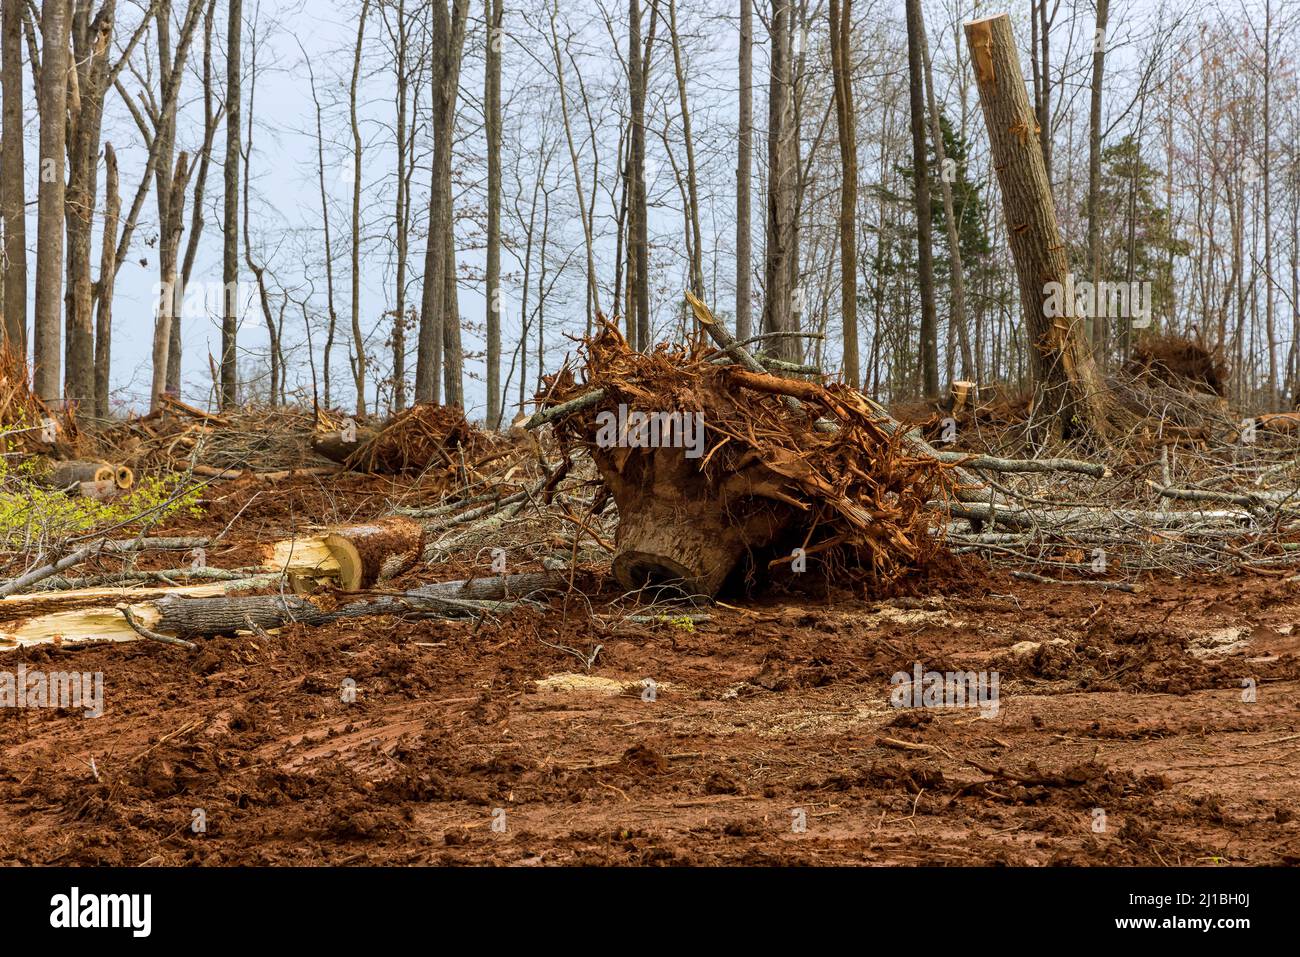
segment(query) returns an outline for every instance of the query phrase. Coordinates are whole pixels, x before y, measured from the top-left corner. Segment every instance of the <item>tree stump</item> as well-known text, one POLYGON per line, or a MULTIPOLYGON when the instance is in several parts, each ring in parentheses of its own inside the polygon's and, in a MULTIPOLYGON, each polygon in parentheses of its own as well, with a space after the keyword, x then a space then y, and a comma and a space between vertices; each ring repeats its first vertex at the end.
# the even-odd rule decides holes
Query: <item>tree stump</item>
POLYGON ((689 594, 713 597, 747 551, 770 545, 789 524, 795 512, 790 505, 764 497, 762 484, 743 474, 733 474, 720 483, 699 471, 697 461, 686 458, 681 448, 625 449, 593 449, 593 456, 617 503, 620 518, 612 567, 616 579, 628 590, 650 586, 671 586, 689 594))
POLYGON ((324 544, 339 566, 339 584, 344 591, 357 591, 399 574, 413 564, 423 550, 424 528, 418 523, 405 517, 390 517, 366 524, 336 529, 325 535, 324 544))

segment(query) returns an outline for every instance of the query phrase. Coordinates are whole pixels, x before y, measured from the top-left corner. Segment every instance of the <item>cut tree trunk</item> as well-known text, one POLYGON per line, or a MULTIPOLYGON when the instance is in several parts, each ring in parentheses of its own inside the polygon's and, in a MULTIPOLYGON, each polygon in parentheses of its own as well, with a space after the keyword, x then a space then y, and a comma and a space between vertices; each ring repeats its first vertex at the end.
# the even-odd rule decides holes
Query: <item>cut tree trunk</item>
POLYGON ((690 595, 714 596, 748 550, 769 546, 788 525, 794 513, 791 506, 762 497, 762 489, 748 487, 740 475, 715 486, 679 448, 594 450, 593 457, 616 501, 620 517, 612 568, 615 577, 627 590, 653 586, 670 586, 690 595))
POLYGON ((1063 437, 1086 433, 1100 439, 1107 433, 1104 384, 1081 330, 1082 317, 1073 316, 1074 308, 1065 309, 1066 315, 1048 317, 1047 300, 1052 291, 1072 290, 1065 248, 1059 230, 1043 153, 1038 144, 1035 115, 1027 94, 1009 16, 1004 14, 966 23, 965 30, 976 71, 979 93, 989 134, 993 164, 999 180, 1010 246, 1017 267, 1022 308, 1032 348, 1034 378, 1041 394, 1041 411, 1063 437))
POLYGON ((84 461, 61 462, 53 468, 50 474, 50 483, 56 487, 65 488, 77 483, 90 482, 115 482, 116 471, 114 466, 106 462, 84 461))
POLYGON ((339 584, 345 592, 357 591, 393 577, 409 568, 422 553, 424 541, 424 527, 418 523, 405 517, 390 517, 370 523, 334 530, 325 536, 324 543, 339 567, 339 584))
POLYGON ((362 448, 374 439, 377 433, 372 430, 357 427, 354 432, 337 431, 317 434, 312 438, 312 447, 319 454, 343 465, 362 448))

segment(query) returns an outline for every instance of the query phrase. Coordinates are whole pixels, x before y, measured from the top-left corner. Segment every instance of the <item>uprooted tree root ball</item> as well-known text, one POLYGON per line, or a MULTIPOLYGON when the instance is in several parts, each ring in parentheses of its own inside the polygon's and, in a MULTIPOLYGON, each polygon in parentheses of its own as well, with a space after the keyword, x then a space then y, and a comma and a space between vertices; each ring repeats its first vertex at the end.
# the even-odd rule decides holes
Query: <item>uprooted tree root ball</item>
POLYGON ((648 355, 631 350, 617 329, 607 325, 599 335, 584 341, 582 379, 568 366, 547 379, 537 401, 547 410, 601 389, 601 399, 557 419, 555 427, 564 447, 588 450, 620 512, 613 571, 625 588, 672 583, 689 592, 713 596, 738 569, 748 574, 819 572, 840 582, 859 582, 876 594, 894 591, 950 563, 938 532, 939 514, 929 503, 945 497, 952 486, 941 463, 912 454, 900 438, 887 434, 862 397, 847 387, 762 375, 717 362, 699 339, 684 345, 661 344, 648 355), (792 412, 782 397, 797 396, 803 408, 792 412), (818 428, 818 419, 834 419, 839 429, 818 428))

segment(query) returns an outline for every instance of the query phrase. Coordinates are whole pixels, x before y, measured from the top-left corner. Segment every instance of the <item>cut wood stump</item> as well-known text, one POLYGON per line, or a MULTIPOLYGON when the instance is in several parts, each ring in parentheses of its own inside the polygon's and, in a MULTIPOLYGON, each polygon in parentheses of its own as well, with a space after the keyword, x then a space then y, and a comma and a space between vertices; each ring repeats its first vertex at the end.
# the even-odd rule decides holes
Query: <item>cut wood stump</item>
POLYGON ((344 591, 358 591, 395 576, 410 567, 422 553, 424 541, 424 527, 414 520, 402 517, 390 517, 373 522, 334 530, 324 535, 324 545, 338 566, 339 584, 344 591))
POLYGON ((105 482, 116 483, 116 471, 114 466, 106 462, 78 460, 58 463, 51 470, 49 480, 52 485, 63 488, 82 483, 105 482))
POLYGON ((714 596, 748 549, 766 547, 788 526, 795 511, 788 504, 763 497, 764 491, 738 473, 719 486, 710 481, 681 448, 593 450, 593 457, 617 504, 620 517, 612 568, 617 581, 629 591, 649 586, 671 586, 691 595, 714 596))

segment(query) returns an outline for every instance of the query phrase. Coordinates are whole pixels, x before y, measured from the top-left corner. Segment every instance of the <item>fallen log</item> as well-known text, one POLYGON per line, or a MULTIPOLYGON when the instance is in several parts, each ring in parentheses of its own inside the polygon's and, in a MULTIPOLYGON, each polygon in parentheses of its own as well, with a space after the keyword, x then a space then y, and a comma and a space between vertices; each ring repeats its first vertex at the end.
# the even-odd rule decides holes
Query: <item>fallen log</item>
POLYGON ((228 468, 222 469, 209 466, 197 465, 192 468, 194 474, 220 481, 225 481, 246 478, 258 481, 281 481, 292 478, 324 476, 338 474, 342 470, 337 466, 319 466, 259 472, 243 468, 228 468))
POLYGON ((120 554, 149 549, 190 549, 204 547, 209 541, 205 538, 138 538, 123 540, 101 540, 81 548, 56 561, 35 568, 18 577, 0 584, 0 598, 21 592, 31 585, 57 574, 66 569, 82 563, 97 555, 110 554, 120 554))
POLYGON ((233 594, 236 583, 188 586, 137 602, 98 605, 36 616, 0 632, 0 650, 43 644, 70 644, 100 641, 131 641, 142 637, 141 629, 168 638, 181 640, 272 630, 293 623, 319 625, 338 620, 374 616, 459 617, 491 610, 490 602, 517 602, 548 591, 567 589, 575 575, 570 569, 436 583, 392 595, 384 595, 330 609, 302 596, 280 594, 244 596, 233 594), (135 622, 128 621, 122 609, 128 609, 135 622))
POLYGON ((372 429, 356 426, 350 429, 319 433, 312 437, 312 448, 319 454, 340 464, 346 465, 351 457, 375 438, 377 433, 372 429))
POLYGON ((337 529, 324 535, 324 544, 338 566, 340 585, 344 591, 356 591, 393 577, 410 567, 421 556, 424 540, 424 527, 409 518, 394 516, 366 524, 337 529))
POLYGON ((172 594, 181 594, 199 597, 211 597, 273 586, 278 578, 274 575, 245 573, 215 580, 181 585, 143 585, 95 586, 57 591, 42 591, 21 595, 11 595, 0 599, 0 621, 21 620, 58 611, 110 602, 135 601, 172 594))
POLYGON ((116 471, 114 466, 107 462, 78 460, 58 463, 49 472, 49 482, 53 487, 64 488, 90 482, 116 482, 116 471))

